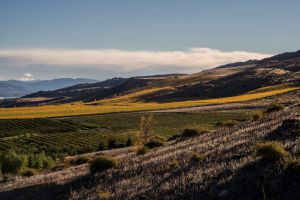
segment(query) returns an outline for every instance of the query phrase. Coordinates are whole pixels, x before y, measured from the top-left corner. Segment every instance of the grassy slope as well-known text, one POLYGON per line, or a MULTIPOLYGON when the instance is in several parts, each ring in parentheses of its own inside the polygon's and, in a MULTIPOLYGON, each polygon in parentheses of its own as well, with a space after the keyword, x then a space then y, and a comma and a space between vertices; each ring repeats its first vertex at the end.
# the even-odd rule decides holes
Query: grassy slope
MULTIPOLYGON (((198 100, 177 102, 163 103, 155 103, 151 102, 147 103, 143 102, 130 102, 133 100, 129 97, 122 97, 123 101, 118 102, 114 102, 114 98, 110 99, 111 102, 107 102, 107 100, 104 100, 97 102, 97 105, 87 104, 67 104, 55 106, 26 107, 18 108, 4 108, 0 109, 0 119, 7 119, 38 118, 53 117, 70 116, 83 115, 98 114, 111 113, 126 112, 137 111, 154 110, 172 108, 197 106, 215 104, 238 102, 246 101, 270 96, 284 93, 300 89, 300 87, 288 87, 290 88, 277 89, 270 91, 261 92, 253 94, 245 94, 237 96, 222 98, 211 99, 203 100, 198 100)), ((142 94, 145 95, 146 91, 142 94)), ((135 94, 129 94, 132 96, 135 94)))

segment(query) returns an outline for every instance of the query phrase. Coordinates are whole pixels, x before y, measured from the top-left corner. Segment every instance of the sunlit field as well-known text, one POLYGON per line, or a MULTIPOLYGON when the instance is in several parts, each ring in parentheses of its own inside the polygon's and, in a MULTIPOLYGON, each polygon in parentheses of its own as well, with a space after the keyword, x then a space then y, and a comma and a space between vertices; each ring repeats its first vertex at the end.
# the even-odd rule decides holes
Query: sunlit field
MULTIPOLYGON (((290 92, 291 91, 300 89, 300 87, 289 87, 291 88, 278 89, 270 91, 256 93, 254 94, 250 93, 242 95, 230 97, 222 98, 218 98, 203 100, 195 100, 176 102, 167 103, 145 102, 137 101, 139 102, 132 102, 130 96, 125 97, 118 97, 107 100, 99 101, 95 103, 91 104, 82 104, 84 103, 58 105, 30 107, 14 108, 4 108, 0 109, 0 119, 10 119, 33 118, 58 117, 83 115, 100 114, 110 113, 127 112, 138 111, 155 110, 173 108, 187 107, 217 104, 239 102, 247 101, 271 96, 274 95, 290 92), (116 100, 121 100, 123 101, 113 101, 116 100)), ((135 97, 138 95, 130 94, 135 97)))

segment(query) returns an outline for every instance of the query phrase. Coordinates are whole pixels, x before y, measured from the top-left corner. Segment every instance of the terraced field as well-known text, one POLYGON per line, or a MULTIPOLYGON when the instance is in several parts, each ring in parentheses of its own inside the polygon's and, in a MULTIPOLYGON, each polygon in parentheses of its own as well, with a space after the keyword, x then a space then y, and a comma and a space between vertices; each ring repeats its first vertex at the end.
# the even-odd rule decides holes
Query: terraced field
MULTIPOLYGON (((117 114, 68 118, 48 119, 28 119, 0 120, 0 152, 12 150, 23 153, 44 151, 48 154, 75 154, 96 151, 100 143, 103 143, 106 147, 111 139, 116 142, 117 147, 123 147, 129 137, 136 140, 139 136, 139 123, 142 113, 129 114, 117 114)), ((209 130, 217 128, 216 123, 228 120, 237 120, 242 121, 251 119, 253 112, 248 112, 244 113, 238 112, 231 112, 223 113, 213 112, 215 113, 191 114, 153 114, 157 122, 154 132, 167 138, 178 133, 185 127, 204 128, 209 130)))

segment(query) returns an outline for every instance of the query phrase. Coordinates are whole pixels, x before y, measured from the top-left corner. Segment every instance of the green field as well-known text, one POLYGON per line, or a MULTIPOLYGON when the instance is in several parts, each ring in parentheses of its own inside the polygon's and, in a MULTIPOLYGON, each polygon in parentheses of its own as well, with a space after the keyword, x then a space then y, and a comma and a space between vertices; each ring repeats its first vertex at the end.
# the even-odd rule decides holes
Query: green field
MULTIPOLYGON (((139 123, 140 119, 143 114, 139 113, 133 114, 124 113, 122 114, 117 114, 93 116, 88 116, 71 118, 53 119, 30 119, 0 120, 0 151, 5 152, 12 150, 22 153, 37 153, 43 151, 49 154, 68 154, 72 155, 82 153, 96 151, 100 143, 107 145, 109 140, 115 140, 118 146, 124 146, 129 136, 136 139, 139 133, 139 123)), ((217 128, 216 123, 231 120, 245 121, 251 118, 252 113, 226 112, 212 113, 191 114, 183 113, 167 113, 153 114, 157 123, 154 129, 155 134, 163 135, 167 138, 178 133, 186 127, 213 129, 217 128)))

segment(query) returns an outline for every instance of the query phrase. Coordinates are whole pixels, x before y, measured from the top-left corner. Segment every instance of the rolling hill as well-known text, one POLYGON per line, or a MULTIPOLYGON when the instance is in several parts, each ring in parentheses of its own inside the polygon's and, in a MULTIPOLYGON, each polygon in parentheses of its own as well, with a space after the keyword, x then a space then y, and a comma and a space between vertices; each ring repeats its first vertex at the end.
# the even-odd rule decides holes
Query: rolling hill
POLYGON ((225 65, 212 69, 189 75, 183 74, 178 74, 123 78, 119 78, 109 79, 105 81, 91 84, 77 85, 56 90, 34 93, 12 101, 0 103, 2 107, 27 106, 31 106, 41 104, 56 104, 78 102, 90 102, 120 96, 139 91, 157 88, 171 87, 175 89, 171 91, 165 92, 158 92, 149 96, 144 96, 138 101, 163 102, 170 102, 186 100, 217 98, 240 95, 263 87, 284 84, 289 84, 294 86, 300 83, 300 51, 297 52, 285 53, 261 60, 251 60, 244 62, 233 63, 225 65))

